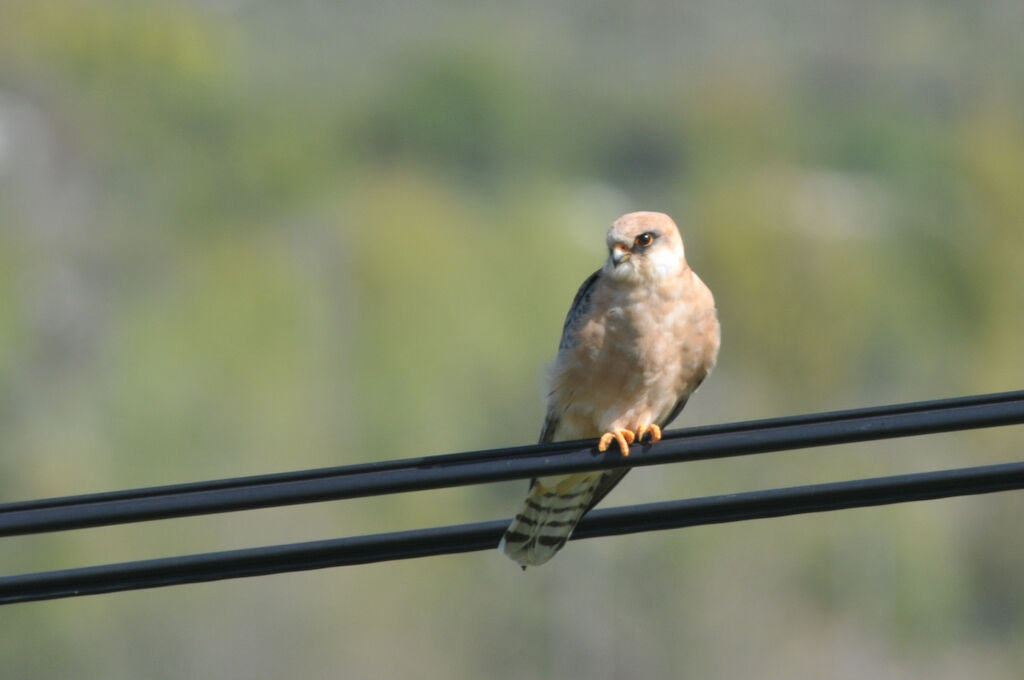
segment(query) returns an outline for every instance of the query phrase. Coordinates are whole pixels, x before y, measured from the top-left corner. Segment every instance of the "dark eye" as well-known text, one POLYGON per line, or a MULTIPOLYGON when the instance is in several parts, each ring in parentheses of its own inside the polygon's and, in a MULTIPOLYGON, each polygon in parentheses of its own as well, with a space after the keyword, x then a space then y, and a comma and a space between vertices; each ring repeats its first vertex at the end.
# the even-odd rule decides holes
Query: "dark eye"
POLYGON ((643 247, 648 247, 654 241, 655 235, 650 232, 645 232, 636 237, 634 242, 636 246, 643 247))

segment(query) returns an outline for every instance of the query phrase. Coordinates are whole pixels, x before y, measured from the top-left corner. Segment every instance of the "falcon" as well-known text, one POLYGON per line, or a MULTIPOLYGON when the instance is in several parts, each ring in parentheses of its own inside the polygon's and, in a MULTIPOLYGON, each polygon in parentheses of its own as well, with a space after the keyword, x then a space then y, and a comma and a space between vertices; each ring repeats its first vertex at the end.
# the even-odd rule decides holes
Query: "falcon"
MULTIPOLYGON (((685 260, 684 245, 677 226, 669 216, 655 212, 634 212, 617 219, 606 234, 608 257, 601 268, 586 279, 577 292, 565 321, 557 356, 550 372, 546 414, 539 441, 545 443, 598 437, 599 452, 616 445, 623 456, 630 456, 630 443, 659 442, 664 428, 676 417, 716 363, 720 332, 713 295, 685 260)), ((532 479, 525 503, 504 534, 499 549, 524 568, 545 563, 563 547, 579 520, 619 482, 628 470, 614 469, 532 479)))

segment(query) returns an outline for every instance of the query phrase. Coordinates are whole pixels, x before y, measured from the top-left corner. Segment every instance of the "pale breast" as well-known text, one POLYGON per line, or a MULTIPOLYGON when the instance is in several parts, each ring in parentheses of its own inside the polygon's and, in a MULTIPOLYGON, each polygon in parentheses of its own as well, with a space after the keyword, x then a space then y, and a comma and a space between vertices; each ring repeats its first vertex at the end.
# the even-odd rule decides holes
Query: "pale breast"
POLYGON ((560 351, 551 375, 549 411, 561 414, 554 437, 561 439, 593 437, 615 428, 637 429, 640 425, 663 424, 679 400, 688 396, 701 382, 714 365, 718 349, 718 326, 712 294, 694 273, 687 270, 688 277, 671 289, 644 289, 622 290, 608 285, 595 290, 588 317, 581 323, 575 341, 560 351))

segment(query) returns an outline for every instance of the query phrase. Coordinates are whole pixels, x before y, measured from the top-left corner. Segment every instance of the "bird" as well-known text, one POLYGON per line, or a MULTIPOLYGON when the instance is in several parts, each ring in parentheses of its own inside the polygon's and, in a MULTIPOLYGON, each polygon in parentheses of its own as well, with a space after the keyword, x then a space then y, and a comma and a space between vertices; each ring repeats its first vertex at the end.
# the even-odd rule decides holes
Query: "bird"
MULTIPOLYGON (((614 222, 606 234, 607 260, 579 287, 565 319, 556 359, 549 372, 545 415, 539 443, 598 438, 597 450, 604 452, 615 444, 623 457, 630 455, 630 443, 659 442, 664 427, 677 417, 694 391, 701 385, 716 363, 720 342, 720 328, 713 294, 687 263, 682 237, 675 222, 665 213, 644 211, 625 214, 614 222)), ((564 546, 578 522, 624 477, 626 468, 536 478, 531 481, 527 498, 501 538, 499 550, 523 568, 545 564, 564 546)))

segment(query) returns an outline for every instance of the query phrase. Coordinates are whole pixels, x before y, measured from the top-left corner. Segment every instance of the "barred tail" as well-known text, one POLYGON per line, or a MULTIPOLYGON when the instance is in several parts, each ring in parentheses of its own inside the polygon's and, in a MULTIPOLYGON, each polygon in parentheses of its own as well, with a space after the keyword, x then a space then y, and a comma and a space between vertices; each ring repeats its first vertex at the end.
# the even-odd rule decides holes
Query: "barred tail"
POLYGON ((521 510, 503 535, 499 550, 524 567, 543 564, 553 557, 565 544, 576 525, 591 506, 603 473, 584 473, 561 478, 547 478, 535 480, 521 510))

